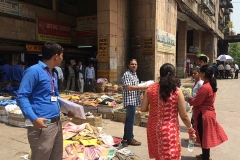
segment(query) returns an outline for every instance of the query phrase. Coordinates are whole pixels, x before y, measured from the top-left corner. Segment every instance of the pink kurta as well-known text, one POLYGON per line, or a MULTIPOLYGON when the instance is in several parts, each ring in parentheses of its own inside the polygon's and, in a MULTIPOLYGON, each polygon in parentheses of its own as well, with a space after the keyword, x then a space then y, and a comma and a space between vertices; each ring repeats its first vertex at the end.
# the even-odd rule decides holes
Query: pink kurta
POLYGON ((180 132, 180 128, 178 118, 178 111, 177 107, 178 101, 178 88, 175 92, 171 93, 170 97, 166 103, 159 99, 159 84, 155 83, 148 88, 147 92, 148 96, 148 100, 150 104, 151 108, 150 109, 147 127, 147 135, 148 145, 149 157, 158 160, 181 160, 181 155, 180 132))
POLYGON ((198 133, 197 129, 198 119, 198 115, 202 112, 203 133, 202 142, 202 148, 206 149, 214 147, 222 143, 228 139, 223 129, 219 124, 216 119, 216 114, 214 106, 215 96, 216 98, 216 93, 217 92, 213 93, 212 88, 209 82, 204 82, 203 86, 200 89, 197 93, 196 97, 189 101, 190 105, 195 106, 193 107, 194 111, 194 124, 196 132, 197 135, 198 133))

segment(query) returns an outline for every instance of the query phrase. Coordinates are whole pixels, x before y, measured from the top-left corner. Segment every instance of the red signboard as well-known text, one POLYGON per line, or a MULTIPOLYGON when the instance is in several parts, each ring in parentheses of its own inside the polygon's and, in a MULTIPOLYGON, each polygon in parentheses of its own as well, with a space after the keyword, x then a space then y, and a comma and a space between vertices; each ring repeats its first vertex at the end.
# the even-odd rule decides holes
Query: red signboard
POLYGON ((64 23, 48 20, 40 18, 38 18, 38 34, 41 34, 50 35, 64 37, 70 37, 70 25, 64 23))
POLYGON ((71 30, 70 25, 69 25, 65 23, 58 22, 50 20, 42 19, 43 18, 38 18, 38 40, 41 41, 52 41, 62 43, 71 43, 71 30))

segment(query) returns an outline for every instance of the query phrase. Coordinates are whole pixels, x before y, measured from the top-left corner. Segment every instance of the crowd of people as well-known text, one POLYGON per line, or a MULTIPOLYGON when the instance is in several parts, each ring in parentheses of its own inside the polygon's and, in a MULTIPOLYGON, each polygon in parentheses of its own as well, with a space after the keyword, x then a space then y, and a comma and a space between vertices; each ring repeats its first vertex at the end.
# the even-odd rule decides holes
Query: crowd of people
POLYGON ((141 104, 141 112, 149 112, 149 116, 147 126, 147 136, 149 157, 158 160, 163 160, 167 159, 176 160, 181 160, 180 128, 178 118, 178 114, 185 125, 189 135, 188 139, 200 144, 203 152, 195 157, 202 160, 211 160, 210 155, 210 149, 224 142, 228 139, 223 129, 217 121, 214 103, 216 97, 217 87, 217 82, 214 73, 214 67, 207 65, 207 57, 203 56, 198 58, 199 65, 192 69, 192 75, 195 82, 193 89, 193 94, 191 98, 185 97, 180 89, 175 77, 175 69, 173 65, 168 63, 163 64, 160 69, 160 76, 159 81, 148 87, 144 86, 139 87, 139 81, 136 74, 137 66, 137 60, 133 59, 129 62, 128 70, 124 74, 122 78, 123 92, 124 106, 127 112, 127 116, 124 128, 123 144, 128 145, 141 145, 141 143, 134 139, 133 130, 134 116, 136 107, 140 106, 140 91, 145 90, 144 98, 141 104), (186 102, 188 102, 193 108, 192 120, 190 120, 186 110, 186 102))
MULTIPOLYGON (((147 137, 149 157, 158 160, 167 160, 165 159, 177 160, 181 159, 180 127, 178 118, 178 114, 185 125, 189 136, 189 140, 200 142, 202 153, 196 157, 202 160, 210 160, 210 149, 222 143, 228 139, 223 129, 217 121, 214 103, 216 98, 217 86, 217 82, 214 76, 214 71, 213 67, 208 65, 204 58, 199 58, 199 67, 192 69, 193 78, 195 79, 195 83, 193 87, 193 94, 191 98, 184 96, 175 77, 175 68, 172 64, 168 63, 163 64, 160 68, 160 76, 159 81, 149 86, 143 85, 139 85, 139 80, 137 76, 137 72, 138 64, 136 58, 129 61, 128 69, 124 74, 122 78, 123 92, 123 101, 126 112, 126 119, 124 127, 124 133, 122 143, 124 147, 131 145, 138 146, 142 144, 134 138, 133 129, 136 107, 141 107, 141 112, 149 112, 149 116, 147 126, 147 137), (192 124, 189 116, 186 110, 186 101, 193 106, 192 124), (145 92, 144 97, 141 104, 140 96, 143 91, 145 92)), ((28 126, 28 138, 30 145, 33 160, 40 160, 44 159, 57 160, 62 160, 63 146, 62 124, 60 120, 60 113, 58 99, 59 94, 57 78, 63 80, 63 75, 58 69, 63 59, 63 49, 61 45, 53 42, 46 42, 42 48, 42 61, 26 69, 18 90, 17 103, 20 107, 25 117, 32 121, 33 126, 28 126)), ((69 65, 69 71, 68 80, 75 81, 76 70, 78 74, 78 79, 86 80, 88 85, 92 83, 95 76, 95 72, 91 64, 85 68, 80 61, 76 67, 69 65)), ((68 117, 74 117, 74 113, 68 112, 68 117)), ((10 70, 14 70, 14 67, 4 66, 10 70)), ((83 81, 79 81, 79 86, 82 86, 83 81)), ((83 88, 79 87, 80 92, 83 88)), ((9 71, 9 75, 13 71, 9 71)), ((66 87, 70 87, 70 84, 66 87)))

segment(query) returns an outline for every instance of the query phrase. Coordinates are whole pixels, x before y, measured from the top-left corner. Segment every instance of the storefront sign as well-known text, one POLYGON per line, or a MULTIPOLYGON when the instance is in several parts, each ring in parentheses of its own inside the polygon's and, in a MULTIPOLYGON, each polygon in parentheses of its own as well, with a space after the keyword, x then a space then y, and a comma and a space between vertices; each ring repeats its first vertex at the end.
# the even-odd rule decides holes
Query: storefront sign
POLYGON ((109 70, 98 70, 97 72, 97 76, 100 78, 105 78, 109 80, 109 70))
POLYGON ((16 15, 18 16, 19 14, 19 3, 14 1, 6 0, 0 0, 0 12, 7 13, 7 14, 16 15))
POLYGON ((78 36, 93 36, 97 35, 97 16, 89 16, 85 17, 78 17, 77 20, 77 24, 78 36))
POLYGON ((26 44, 26 50, 30 52, 41 52, 42 51, 42 47, 43 46, 35 45, 26 44))
POLYGON ((144 52, 142 53, 147 54, 153 54, 153 42, 152 38, 148 37, 150 38, 143 38, 143 50, 144 52))
POLYGON ((71 33, 70 25, 63 23, 49 20, 41 19, 43 18, 38 18, 38 40, 41 41, 52 41, 60 43, 64 43, 71 44, 71 36, 70 31, 71 33))
POLYGON ((103 38, 98 38, 98 62, 108 62, 108 45, 107 38, 105 37, 101 37, 103 38))
POLYGON ((168 53, 170 53, 175 54, 176 50, 176 36, 172 34, 166 32, 162 30, 158 29, 157 38, 157 44, 158 46, 157 51, 168 53))
POLYGON ((35 10, 32 6, 24 4, 19 3, 19 16, 28 18, 35 19, 35 10))
POLYGON ((35 19, 35 10, 33 6, 32 8, 32 6, 21 3, 15 2, 16 1, 6 0, 0 0, 0 12, 9 14, 19 16, 28 18, 35 19))
POLYGON ((193 53, 197 54, 199 52, 199 48, 194 46, 190 46, 189 49, 189 53, 193 53))

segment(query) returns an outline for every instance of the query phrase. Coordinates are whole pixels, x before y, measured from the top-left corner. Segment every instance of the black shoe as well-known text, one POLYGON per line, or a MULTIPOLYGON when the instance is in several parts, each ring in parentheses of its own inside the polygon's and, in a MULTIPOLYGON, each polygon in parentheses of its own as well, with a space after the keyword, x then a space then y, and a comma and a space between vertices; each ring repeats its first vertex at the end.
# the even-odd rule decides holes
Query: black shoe
POLYGON ((121 144, 122 144, 123 147, 128 147, 128 143, 127 140, 122 140, 121 144))

